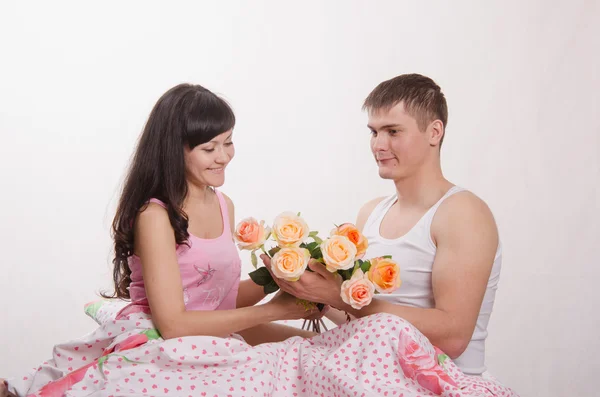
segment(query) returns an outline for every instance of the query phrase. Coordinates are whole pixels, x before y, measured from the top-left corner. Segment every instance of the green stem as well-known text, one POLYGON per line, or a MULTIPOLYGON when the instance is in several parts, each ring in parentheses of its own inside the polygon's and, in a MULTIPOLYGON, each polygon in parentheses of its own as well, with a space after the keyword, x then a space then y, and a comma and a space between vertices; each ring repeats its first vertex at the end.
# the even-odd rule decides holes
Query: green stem
POLYGON ((261 248, 262 252, 270 258, 271 258, 266 250, 265 251, 264 245, 265 244, 261 245, 260 250, 261 248))

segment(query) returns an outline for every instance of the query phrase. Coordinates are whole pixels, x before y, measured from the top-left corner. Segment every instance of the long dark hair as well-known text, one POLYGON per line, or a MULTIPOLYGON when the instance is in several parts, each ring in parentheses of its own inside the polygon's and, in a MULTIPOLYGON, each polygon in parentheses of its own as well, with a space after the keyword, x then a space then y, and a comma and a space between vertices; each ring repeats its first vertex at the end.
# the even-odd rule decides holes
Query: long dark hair
POLYGON ((133 254, 134 244, 134 223, 137 213, 144 208, 150 198, 157 198, 166 204, 168 215, 178 244, 188 243, 188 219, 182 207, 187 193, 187 188, 184 155, 184 145, 192 149, 233 128, 235 124, 235 116, 230 106, 222 99, 200 85, 180 84, 167 91, 157 102, 151 112, 141 135, 130 166, 112 225, 112 231, 114 242, 113 277, 115 292, 109 295, 101 294, 107 298, 130 299, 128 288, 131 282, 128 258, 133 254))

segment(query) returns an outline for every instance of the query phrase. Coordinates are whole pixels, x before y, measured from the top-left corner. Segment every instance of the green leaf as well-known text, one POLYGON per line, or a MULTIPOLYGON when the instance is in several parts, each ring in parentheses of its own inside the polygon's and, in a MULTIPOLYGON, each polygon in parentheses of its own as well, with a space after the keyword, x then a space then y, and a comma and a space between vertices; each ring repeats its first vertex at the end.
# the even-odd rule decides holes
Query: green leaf
POLYGON ((139 361, 134 361, 122 355, 118 355, 117 357, 119 357, 123 359, 125 361, 130 363, 139 364, 143 364, 143 362, 139 361))
POLYGON ((103 356, 98 359, 98 366, 101 373, 103 372, 103 366, 104 364, 107 360, 109 356, 108 354, 107 356, 103 356))
POLYGON ((301 216, 301 212, 298 212, 297 215, 299 218, 301 216))
POLYGON ((312 242, 308 244, 303 244, 305 245, 304 249, 305 248, 312 252, 319 244, 315 242, 312 242))
POLYGON ((252 272, 249 273, 250 278, 252 279, 254 283, 261 286, 265 286, 271 282, 273 282, 272 276, 266 267, 261 267, 256 270, 252 272))
POLYGON ((251 262, 255 269, 257 269, 257 257, 255 251, 252 251, 251 254, 251 262))
POLYGON ((343 274, 342 273, 342 277, 344 280, 348 280, 351 279, 353 273, 353 269, 345 269, 347 270, 342 270, 343 274))
POLYGON ((382 257, 385 258, 391 259, 393 257, 390 255, 386 255, 382 257))
POLYGON ((313 238, 314 242, 318 243, 316 244, 320 244, 324 241, 318 236, 318 231, 313 231, 309 233, 309 237, 313 238))
POLYGON ((449 358, 446 354, 438 354, 438 357, 437 357, 439 365, 444 365, 445 361, 449 358))
POLYGON ((277 246, 275 247, 274 247, 268 251, 269 256, 272 257, 279 251, 280 251, 281 248, 277 246))
POLYGON ((369 270, 371 266, 371 263, 368 261, 364 261, 360 266, 360 267, 363 272, 363 273, 367 273, 369 270))
POLYGON ((161 338, 161 336, 160 332, 156 329, 151 329, 140 332, 147 336, 149 340, 152 340, 161 338))
POLYGON ((318 246, 312 250, 310 252, 311 258, 318 260, 324 259, 323 258, 322 252, 320 246, 318 246))
POLYGON ((264 288, 264 293, 267 294, 273 293, 279 290, 279 286, 274 282, 276 281, 270 280, 272 281, 265 285, 264 284, 263 290, 264 288))
POLYGON ((106 302, 105 300, 101 300, 90 304, 84 308, 85 313, 92 317, 94 317, 97 313, 101 306, 105 304, 106 302))

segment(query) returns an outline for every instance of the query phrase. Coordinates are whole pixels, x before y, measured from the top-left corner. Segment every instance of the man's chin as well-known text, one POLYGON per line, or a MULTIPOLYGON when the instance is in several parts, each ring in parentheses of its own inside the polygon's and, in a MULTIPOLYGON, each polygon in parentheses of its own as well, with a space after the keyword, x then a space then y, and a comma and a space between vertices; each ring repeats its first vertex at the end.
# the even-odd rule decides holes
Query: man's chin
POLYGON ((393 179, 393 176, 391 172, 388 171, 390 170, 385 170, 379 169, 379 174, 380 178, 388 180, 389 179, 393 179))

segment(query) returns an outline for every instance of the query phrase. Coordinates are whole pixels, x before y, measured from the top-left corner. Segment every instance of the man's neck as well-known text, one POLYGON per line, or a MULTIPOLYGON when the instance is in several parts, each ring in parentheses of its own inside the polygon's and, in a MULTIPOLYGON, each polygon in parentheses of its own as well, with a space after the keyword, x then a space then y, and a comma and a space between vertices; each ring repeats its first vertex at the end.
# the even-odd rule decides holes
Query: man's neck
POLYGON ((399 205, 403 207, 417 207, 428 208, 435 204, 453 185, 449 181, 445 179, 440 168, 433 170, 422 169, 420 173, 411 176, 403 179, 394 181, 395 183, 398 200, 399 205))

